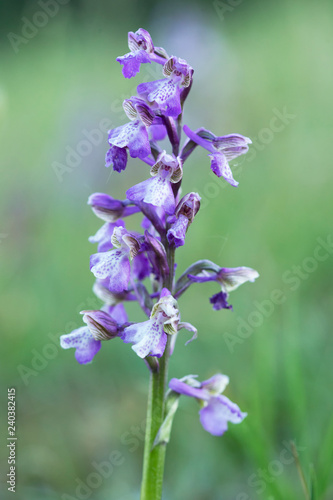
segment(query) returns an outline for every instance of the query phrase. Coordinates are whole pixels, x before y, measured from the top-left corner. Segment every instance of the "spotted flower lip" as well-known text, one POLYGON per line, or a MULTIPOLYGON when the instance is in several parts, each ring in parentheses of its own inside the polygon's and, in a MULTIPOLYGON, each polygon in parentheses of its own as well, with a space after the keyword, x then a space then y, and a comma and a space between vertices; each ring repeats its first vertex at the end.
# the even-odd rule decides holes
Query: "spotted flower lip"
POLYGON ((126 114, 130 120, 130 122, 114 129, 111 129, 108 134, 108 140, 111 147, 106 154, 106 167, 112 165, 114 170, 119 172, 125 169, 127 164, 127 148, 132 158, 139 158, 143 160, 151 154, 148 132, 148 128, 153 122, 160 123, 159 119, 155 119, 155 115, 148 104, 143 99, 136 97, 132 97, 123 101, 123 107, 126 114))
POLYGON ((150 319, 144 322, 134 324, 124 329, 121 337, 124 342, 133 344, 132 348, 140 358, 144 358, 149 355, 159 357, 163 356, 167 339, 167 334, 171 335, 177 333, 179 318, 179 314, 177 302, 167 289, 163 289, 161 293, 159 301, 155 304, 151 312, 150 319))
POLYGON ((151 168, 150 174, 154 177, 136 185, 129 189, 126 193, 127 198, 134 202, 144 201, 144 202, 158 207, 162 207, 168 214, 173 214, 175 210, 175 198, 172 190, 171 183, 178 183, 182 177, 182 163, 179 157, 175 157, 163 151, 159 156, 156 163, 151 168))
POLYGON ((223 308, 228 309, 233 309, 228 303, 227 300, 230 292, 236 289, 245 282, 253 282, 259 277, 259 273, 254 269, 242 266, 244 267, 228 268, 220 268, 220 270, 214 274, 211 274, 205 271, 202 272, 197 275, 188 274, 188 278, 193 282, 200 283, 212 281, 218 282, 221 286, 221 292, 211 297, 210 301, 213 305, 213 309, 218 310, 223 308))
POLYGON ((195 133, 186 125, 184 125, 183 129, 186 135, 196 144, 201 146, 210 152, 209 156, 211 161, 211 169, 218 177, 222 177, 232 186, 237 187, 239 183, 234 179, 229 164, 230 161, 248 152, 249 146, 252 142, 250 139, 240 134, 231 134, 223 136, 216 136, 211 132, 205 129, 199 129, 199 133, 195 133))
POLYGON ((197 399, 201 407, 199 413, 201 423, 204 429, 213 435, 221 437, 228 428, 228 422, 235 423, 240 423, 248 414, 241 412, 237 405, 231 401, 225 396, 221 394, 229 383, 229 378, 221 374, 217 374, 207 380, 200 383, 193 377, 186 377, 179 379, 174 378, 170 380, 169 385, 170 389, 177 393, 197 399))
POLYGON ((88 327, 84 326, 74 330, 69 334, 60 336, 60 344, 63 349, 75 348, 75 357, 77 361, 81 364, 85 364, 91 362, 94 357, 101 348, 101 340, 95 340, 88 327))
POLYGON ((165 63, 163 69, 163 74, 167 78, 150 82, 139 84, 137 90, 139 96, 145 98, 150 104, 153 109, 159 109, 167 116, 176 118, 182 113, 181 101, 181 97, 183 89, 188 88, 192 82, 193 70, 185 60, 172 56, 165 63))
POLYGON ((111 292, 120 293, 127 289, 130 278, 130 273, 131 271, 129 258, 133 259, 138 253, 140 248, 140 244, 137 238, 123 227, 115 227, 111 238, 111 242, 114 248, 107 252, 102 252, 94 254, 90 257, 90 268, 95 277, 99 279, 109 278, 109 288, 111 292))

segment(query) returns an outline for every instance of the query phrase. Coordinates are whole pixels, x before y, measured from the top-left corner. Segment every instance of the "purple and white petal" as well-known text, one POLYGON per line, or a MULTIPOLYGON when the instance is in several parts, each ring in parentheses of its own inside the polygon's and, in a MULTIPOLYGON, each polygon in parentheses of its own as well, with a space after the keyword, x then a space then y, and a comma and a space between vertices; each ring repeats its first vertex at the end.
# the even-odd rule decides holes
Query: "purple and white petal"
POLYGON ((110 291, 116 293, 120 293, 127 289, 130 276, 130 265, 128 257, 122 250, 110 250, 112 251, 94 254, 90 258, 90 269, 91 271, 97 279, 101 279, 110 278, 109 287, 110 291))
POLYGON ((91 362, 94 357, 101 348, 101 341, 95 340, 90 332, 88 327, 83 326, 66 335, 62 335, 60 338, 60 343, 61 347, 65 349, 72 348, 76 349, 75 353, 75 357, 77 361, 81 364, 85 364, 91 362))
POLYGON ((110 144, 119 148, 123 148, 128 147, 131 157, 136 158, 136 157, 143 158, 151 154, 151 150, 149 142, 148 133, 146 128, 139 119, 116 128, 109 131, 109 142, 110 144))
POLYGON ((234 290, 244 283, 249 281, 253 282, 259 277, 259 273, 254 269, 242 266, 244 267, 228 268, 221 268, 221 269, 217 276, 217 280, 222 284, 223 288, 227 293, 234 290))
POLYGON ((180 89, 177 81, 171 78, 167 78, 160 80, 139 84, 137 88, 138 94, 153 104, 153 108, 158 108, 162 110, 166 116, 177 117, 181 112, 180 93, 180 89))
POLYGON ((239 183, 234 179, 229 165, 227 159, 223 153, 218 152, 207 155, 211 158, 211 170, 219 177, 223 177, 231 186, 237 187, 239 183))
POLYGON ((144 202, 158 207, 162 207, 166 212, 171 214, 174 213, 175 207, 175 199, 169 180, 160 176, 157 176, 144 181, 130 188, 126 193, 127 198, 132 201, 144 201, 144 202))
POLYGON ((134 350, 139 357, 143 358, 156 350, 159 346, 162 334, 164 333, 163 328, 163 323, 157 318, 153 318, 144 322, 135 324, 125 328, 121 336, 121 337, 125 343, 133 343, 132 349, 134 350))
POLYGON ((237 405, 224 396, 211 397, 207 405, 199 411, 201 423, 204 429, 213 435, 221 437, 228 428, 228 422, 239 423, 248 415, 242 412, 237 405))
POLYGON ((163 332, 160 338, 159 342, 155 348, 151 350, 150 355, 151 356, 155 356, 159 358, 163 355, 165 350, 167 339, 167 334, 164 332, 163 332))

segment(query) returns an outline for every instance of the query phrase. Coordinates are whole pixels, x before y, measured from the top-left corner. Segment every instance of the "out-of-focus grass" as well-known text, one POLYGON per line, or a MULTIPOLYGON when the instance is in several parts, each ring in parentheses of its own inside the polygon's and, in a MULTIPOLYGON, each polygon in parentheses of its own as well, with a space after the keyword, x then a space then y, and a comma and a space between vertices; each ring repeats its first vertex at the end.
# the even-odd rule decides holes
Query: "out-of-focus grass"
MULTIPOLYGON (((331 313, 332 254, 302 280, 295 291, 283 279, 284 273, 313 255, 318 236, 326 239, 332 229, 329 218, 332 207, 332 173, 329 147, 332 127, 329 97, 332 82, 330 8, 314 10, 311 4, 295 3, 251 7, 240 5, 223 23, 211 18, 208 6, 202 19, 192 12, 193 29, 187 28, 190 38, 201 23, 203 33, 214 32, 213 62, 198 57, 189 42, 182 53, 176 37, 169 40, 162 25, 152 22, 152 33, 157 44, 170 43, 176 53, 189 59, 198 73, 184 120, 194 127, 203 125, 219 134, 239 132, 257 139, 275 115, 273 110, 286 108, 295 118, 267 144, 254 143, 255 159, 242 161, 235 171, 241 187, 234 189, 211 177, 206 153, 196 151, 184 168, 184 192, 197 189, 206 200, 187 236, 186 247, 178 250, 178 273, 199 258, 208 258, 226 266, 246 265, 258 269, 262 277, 254 284, 246 284, 230 297, 235 311, 212 312, 208 297, 218 291, 215 284, 193 285, 179 302, 183 319, 198 326, 199 339, 185 348, 183 333, 170 367, 172 377, 196 372, 203 379, 220 370, 232 379, 226 394, 249 414, 241 426, 231 426, 224 438, 213 438, 201 429, 194 401, 183 401, 176 417, 167 461, 165 498, 231 500, 303 498, 295 464, 282 464, 279 457, 287 442, 293 439, 300 448, 300 459, 307 477, 312 463, 316 476, 318 498, 329 499, 332 494, 332 424, 331 313), (224 334, 236 335, 239 317, 246 321, 275 288, 283 291, 286 299, 230 353, 224 334), (259 474, 267 474, 259 488, 259 474)), ((141 469, 142 439, 140 429, 145 416, 147 369, 128 347, 116 341, 107 343, 90 366, 78 366, 72 352, 49 347, 49 359, 34 367, 31 360, 53 341, 49 339, 80 325, 80 310, 94 305, 88 261, 92 248, 86 239, 101 225, 85 204, 91 191, 105 191, 122 198, 127 187, 147 177, 146 168, 134 160, 121 176, 104 169, 105 140, 59 183, 51 163, 64 161, 67 146, 75 148, 84 137, 83 130, 97 128, 102 118, 112 119, 115 126, 126 121, 118 106, 123 98, 133 92, 134 81, 124 81, 114 57, 126 51, 126 35, 95 28, 86 31, 56 20, 16 55, 6 46, 1 54, 6 70, 1 81, 2 168, 1 173, 1 235, 2 285, 0 313, 3 357, 1 375, 5 385, 17 387, 19 454, 19 498, 58 498, 63 492, 75 497, 76 477, 84 481, 94 469, 92 463, 106 460, 111 450, 120 450, 125 462, 91 495, 95 499, 137 498, 141 469), (33 370, 24 383, 17 370, 20 364, 33 370)), ((141 313, 132 306, 131 320, 142 319, 141 313)), ((7 469, 6 454, 2 446, 3 471, 7 469)))

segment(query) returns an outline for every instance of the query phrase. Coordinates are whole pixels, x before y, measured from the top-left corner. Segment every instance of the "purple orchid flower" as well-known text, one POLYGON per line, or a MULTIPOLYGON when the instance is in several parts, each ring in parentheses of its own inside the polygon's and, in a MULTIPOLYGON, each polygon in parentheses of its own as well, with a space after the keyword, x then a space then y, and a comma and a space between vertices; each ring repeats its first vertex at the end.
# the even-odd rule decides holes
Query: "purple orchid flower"
POLYGON ((126 168, 127 162, 127 155, 126 148, 128 148, 131 157, 145 160, 151 153, 147 128, 152 124, 155 118, 155 114, 144 100, 137 97, 131 97, 133 98, 124 100, 123 107, 126 114, 131 121, 126 124, 109 131, 108 138, 111 147, 106 154, 106 167, 112 166, 115 171, 120 172, 126 168))
POLYGON ((201 407, 199 412, 201 424, 206 431, 215 436, 222 436, 228 428, 228 422, 237 424, 243 421, 247 414, 242 412, 236 404, 232 402, 225 396, 221 394, 224 390, 229 382, 229 378, 221 374, 217 374, 200 384, 194 377, 185 377, 181 379, 174 378, 170 380, 169 385, 170 389, 180 394, 192 397, 198 400, 201 407))
MULTIPOLYGON (((253 142, 248 138, 239 134, 231 134, 224 136, 217 137, 211 132, 204 129, 200 129, 200 135, 194 132, 186 125, 184 125, 183 129, 187 136, 195 143, 201 146, 210 152, 209 156, 211 160, 211 169, 217 177, 222 177, 232 186, 237 187, 239 183, 234 179, 228 162, 239 156, 247 153, 249 149, 248 145, 253 142)), ((183 150, 186 148, 187 144, 185 144, 183 150)))
POLYGON ((167 339, 167 334, 172 335, 178 333, 179 313, 177 303, 168 290, 164 288, 161 293, 159 301, 154 306, 151 312, 150 319, 141 323, 137 323, 125 328, 121 336, 122 340, 126 343, 133 343, 132 348, 140 358, 144 358, 149 355, 159 357, 163 355, 167 339))
POLYGON ((122 56, 117 57, 117 61, 123 66, 122 71, 125 78, 133 78, 140 70, 141 63, 150 63, 153 61, 164 65, 167 55, 163 48, 158 47, 154 47, 150 34, 145 29, 141 28, 134 33, 129 31, 128 35, 128 44, 130 52, 122 56))
POLYGON ((111 238, 111 242, 114 248, 110 251, 93 254, 90 259, 90 268, 95 277, 99 279, 104 279, 109 278, 109 289, 115 293, 121 293, 127 289, 130 278, 130 271, 131 271, 129 258, 133 259, 138 254, 140 247, 140 243, 133 233, 128 232, 124 227, 115 227, 111 238))
POLYGON ((158 207, 162 207, 168 214, 173 214, 175 210, 175 198, 172 189, 171 183, 176 183, 180 181, 182 177, 182 164, 179 157, 175 157, 163 151, 159 156, 156 163, 151 168, 150 172, 153 177, 136 185, 129 189, 126 193, 127 198, 134 202, 144 201, 144 202, 158 207))
POLYGON ((214 295, 210 299, 210 301, 213 305, 213 309, 218 310, 223 309, 232 309, 232 306, 228 304, 227 300, 230 292, 238 288, 242 284, 249 281, 253 282, 259 277, 259 273, 254 269, 246 267, 238 267, 234 268, 220 268, 219 272, 213 274, 203 271, 196 276, 189 274, 188 277, 192 282, 200 283, 212 281, 216 281, 221 285, 222 291, 214 295))
POLYGON ((170 228, 167 233, 167 238, 170 245, 176 248, 184 245, 185 241, 185 236, 189 226, 193 221, 195 216, 200 208, 200 203, 201 197, 196 193, 189 193, 182 198, 178 204, 175 211, 175 216, 169 218, 169 223, 172 224, 170 228))
POLYGON ((87 325, 74 330, 69 334, 60 336, 60 344, 63 349, 75 348, 75 359, 81 364, 85 364, 91 362, 94 357, 101 348, 101 340, 107 340, 118 336, 120 326, 128 320, 123 306, 121 304, 111 307, 106 307, 105 311, 101 310, 93 311, 83 311, 83 320, 87 325))
POLYGON ((185 60, 173 56, 165 62, 163 69, 163 73, 166 78, 152 82, 142 83, 138 85, 137 90, 138 94, 150 103, 152 108, 161 110, 166 116, 177 118, 182 113, 181 100, 181 95, 183 90, 190 87, 192 82, 193 70, 187 63, 185 60))

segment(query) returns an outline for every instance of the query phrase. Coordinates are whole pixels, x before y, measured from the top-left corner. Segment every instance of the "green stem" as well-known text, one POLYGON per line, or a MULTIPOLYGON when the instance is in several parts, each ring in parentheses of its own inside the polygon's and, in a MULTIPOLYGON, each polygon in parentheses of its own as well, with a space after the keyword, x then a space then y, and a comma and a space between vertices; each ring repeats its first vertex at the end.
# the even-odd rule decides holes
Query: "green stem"
MULTIPOLYGON (((170 337, 168 337, 164 355, 160 358, 159 371, 151 371, 148 401, 144 452, 143 467, 143 473, 141 489, 141 500, 160 500, 162 496, 163 479, 166 448, 166 443, 159 444, 152 449, 153 444, 158 431, 164 419, 164 402, 167 385, 168 373, 168 365, 170 354, 170 337)), ((168 277, 163 285, 172 292, 172 288, 174 276, 174 249, 166 248, 170 272, 168 277)))

